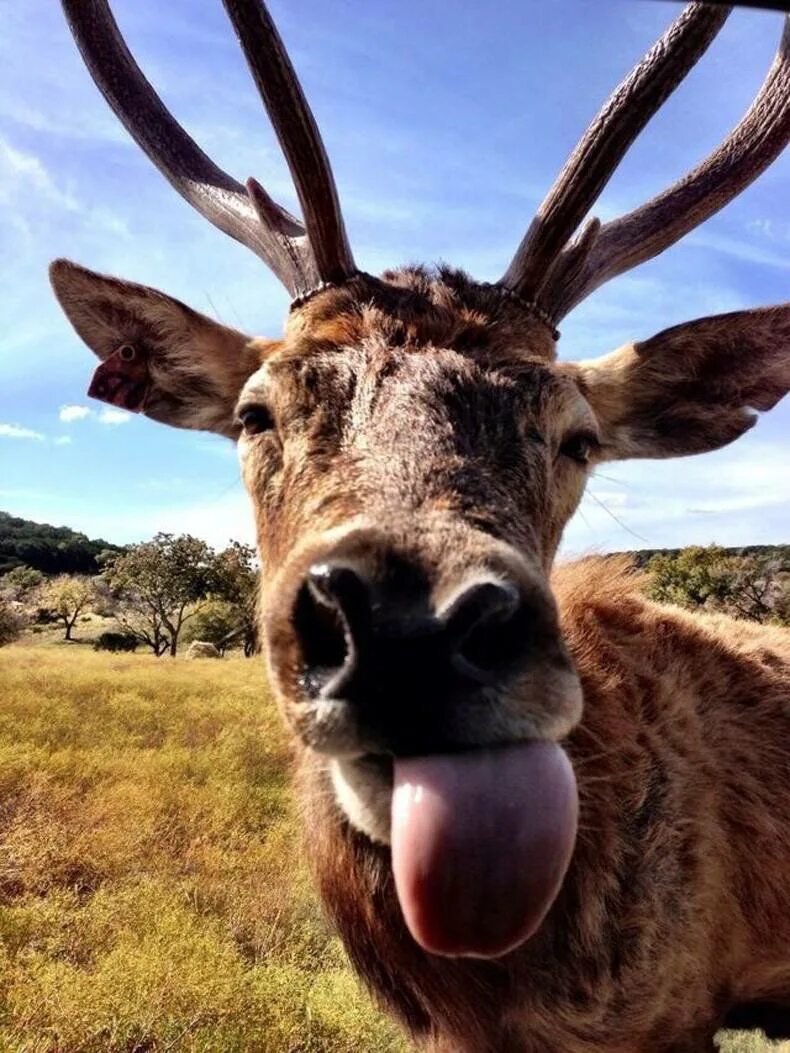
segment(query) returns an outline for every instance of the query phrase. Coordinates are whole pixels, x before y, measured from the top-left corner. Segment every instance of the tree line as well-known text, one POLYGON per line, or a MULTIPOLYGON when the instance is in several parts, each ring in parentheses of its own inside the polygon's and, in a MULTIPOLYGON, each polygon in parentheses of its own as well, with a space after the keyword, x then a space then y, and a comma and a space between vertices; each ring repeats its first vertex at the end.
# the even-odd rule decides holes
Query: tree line
POLYGON ((720 612, 749 621, 790 626, 790 546, 734 552, 715 545, 687 547, 681 550, 653 555, 646 564, 649 596, 658 601, 675 604, 687 609, 720 612))
MULTIPOLYGON (((247 656, 257 650, 256 607, 259 577, 254 548, 234 541, 220 552, 193 536, 159 533, 149 541, 102 553, 98 575, 62 574, 47 578, 39 568, 18 565, 0 577, 0 644, 12 641, 33 624, 59 623, 66 640, 71 640, 80 619, 92 611, 115 624, 100 635, 95 645, 108 650, 148 648, 157 656, 177 654, 185 633, 192 639, 212 644, 222 654, 229 647, 241 647, 247 656)), ((697 610, 720 612, 750 621, 790 626, 790 547, 768 547, 734 551, 711 545, 654 553, 641 560, 648 595, 655 600, 697 610)))
POLYGON ((0 577, 0 644, 18 637, 30 623, 60 623, 66 640, 72 640, 79 619, 92 612, 115 622, 115 629, 102 633, 95 645, 107 650, 131 650, 139 646, 147 647, 157 656, 176 655, 187 625, 193 638, 212 643, 222 654, 230 646, 240 646, 248 656, 257 649, 256 610, 258 574, 254 548, 235 541, 219 552, 200 539, 190 536, 159 533, 152 540, 104 554, 100 574, 60 574, 47 579, 40 569, 19 565, 0 577))

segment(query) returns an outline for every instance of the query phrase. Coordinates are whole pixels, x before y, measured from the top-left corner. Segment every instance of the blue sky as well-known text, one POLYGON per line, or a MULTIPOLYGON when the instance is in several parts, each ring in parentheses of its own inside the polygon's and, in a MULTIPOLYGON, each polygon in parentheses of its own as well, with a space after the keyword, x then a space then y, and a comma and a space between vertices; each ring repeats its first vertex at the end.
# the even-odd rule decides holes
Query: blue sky
MULTIPOLYGON (((16 514, 73 527, 120 542, 145 538, 160 529, 198 533, 216 544, 253 534, 231 442, 109 411, 84 396, 95 361, 70 328, 48 289, 46 265, 61 254, 95 268, 159 287, 251 335, 279 335, 287 295, 256 258, 209 226, 177 196, 127 137, 86 74, 53 0, 0 1, 0 279, 4 319, 0 339, 0 507, 16 514)), ((500 276, 547 187, 603 98, 679 11, 677 4, 652 0, 498 0, 496 6, 447 0, 273 0, 271 7, 315 111, 332 159, 356 259, 369 272, 406 262, 446 260, 487 281, 500 276)), ((719 453, 673 461, 618 464, 602 468, 566 534, 565 552, 716 542, 731 544, 790 541, 790 399, 742 440, 719 453)), ((564 322, 561 356, 588 358, 693 317, 787 300, 790 289, 790 161, 788 152, 740 198, 669 252, 598 291, 564 322)), ((219 0, 115 0, 116 15, 139 61, 178 119, 216 160, 239 179, 255 174, 276 198, 297 209, 287 174, 219 0)), ((690 168, 725 135, 753 99, 775 51, 782 20, 776 13, 737 10, 701 63, 637 142, 594 211, 604 219, 634 206, 690 168)))

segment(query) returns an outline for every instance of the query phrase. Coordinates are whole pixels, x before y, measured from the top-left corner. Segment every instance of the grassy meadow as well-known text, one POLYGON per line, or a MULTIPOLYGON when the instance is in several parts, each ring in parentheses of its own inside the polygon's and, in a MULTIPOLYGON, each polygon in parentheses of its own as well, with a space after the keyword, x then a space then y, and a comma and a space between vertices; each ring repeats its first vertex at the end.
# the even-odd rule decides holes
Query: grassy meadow
POLYGON ((377 1015, 349 972, 339 943, 326 930, 305 873, 288 787, 286 741, 272 706, 265 699, 260 661, 237 659, 198 662, 100 654, 79 646, 11 646, 0 652, 0 1049, 5 1053, 178 1050, 284 1053, 406 1049, 394 1030, 377 1015))
MULTIPOLYGON (((96 653, 83 646, 25 644, 0 651, 0 1053, 91 1053, 95 1051, 172 1051, 290 1053, 404 1053, 409 1047, 377 1013, 350 973, 338 941, 327 931, 305 871, 287 779, 288 744, 265 692, 260 660, 189 661, 96 653)), ((759 1053, 772 1047, 756 1038, 732 1035, 723 1042, 726 1053, 759 1053)))

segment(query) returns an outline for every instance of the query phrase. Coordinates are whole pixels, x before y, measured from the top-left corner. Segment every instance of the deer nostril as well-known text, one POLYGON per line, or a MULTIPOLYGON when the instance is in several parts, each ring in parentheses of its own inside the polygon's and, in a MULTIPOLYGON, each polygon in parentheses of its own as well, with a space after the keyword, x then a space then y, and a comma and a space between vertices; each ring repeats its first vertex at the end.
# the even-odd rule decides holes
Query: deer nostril
POLYGON ((316 695, 330 679, 355 660, 355 638, 365 631, 370 615, 369 586, 354 569, 348 566, 329 563, 318 563, 311 567, 299 594, 294 613, 294 625, 301 645, 304 682, 309 694, 316 695))
POLYGON ((452 664, 460 674, 485 683, 497 680, 510 663, 517 660, 523 643, 524 622, 518 616, 524 607, 519 591, 513 584, 495 581, 486 581, 471 586, 455 599, 443 617, 451 643, 452 664))

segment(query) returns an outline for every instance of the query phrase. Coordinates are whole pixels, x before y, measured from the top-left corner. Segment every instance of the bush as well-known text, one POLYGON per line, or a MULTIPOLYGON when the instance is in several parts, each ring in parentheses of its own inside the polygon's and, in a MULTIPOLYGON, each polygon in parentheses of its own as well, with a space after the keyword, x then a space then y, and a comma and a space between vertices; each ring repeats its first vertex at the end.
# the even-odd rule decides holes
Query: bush
POLYGON ((200 641, 212 644, 223 654, 228 644, 228 640, 240 629, 241 617, 240 611, 232 604, 223 600, 211 599, 203 605, 186 629, 185 639, 189 642, 200 641))
POLYGON ((8 599, 20 602, 25 601, 44 582, 44 575, 38 570, 21 564, 0 577, 0 594, 5 595, 8 599))
POLYGON ((21 636, 27 620, 17 605, 0 598, 0 646, 13 642, 21 636))
POLYGON ((138 644, 136 637, 129 633, 122 632, 104 631, 96 640, 93 645, 93 649, 97 651, 122 652, 132 652, 136 651, 138 644))

